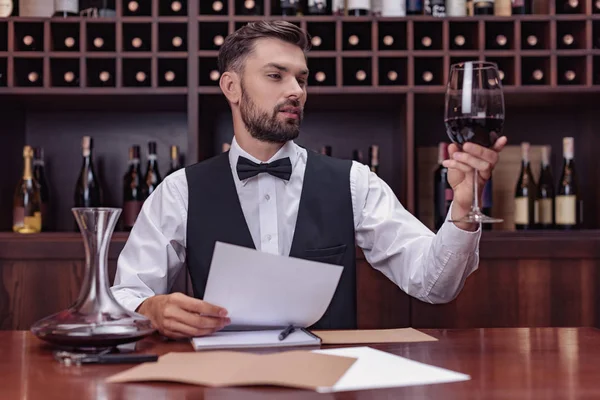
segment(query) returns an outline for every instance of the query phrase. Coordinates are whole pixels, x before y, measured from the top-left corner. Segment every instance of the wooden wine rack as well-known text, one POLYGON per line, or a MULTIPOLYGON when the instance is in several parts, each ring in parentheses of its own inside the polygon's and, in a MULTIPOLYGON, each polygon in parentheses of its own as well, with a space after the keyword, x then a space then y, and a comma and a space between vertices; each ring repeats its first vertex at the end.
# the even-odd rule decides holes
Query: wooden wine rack
MULTIPOLYGON (((74 17, 45 19, 14 17, 0 20, 0 97, 10 103, 19 98, 19 108, 4 111, 14 119, 14 135, 0 155, 6 162, 7 175, 0 179, 0 230, 9 230, 12 186, 20 168, 20 146, 38 140, 49 148, 45 153, 50 157, 72 157, 73 161, 65 166, 77 170, 79 155, 74 144, 66 155, 59 144, 45 140, 52 132, 73 128, 52 120, 58 126, 43 133, 28 131, 30 110, 69 113, 82 108, 93 113, 128 110, 142 113, 179 112, 180 125, 175 135, 188 164, 210 157, 219 152, 221 143, 231 139, 230 127, 220 122, 227 119, 229 111, 218 86, 217 58, 220 40, 249 21, 286 19, 319 38, 308 55, 309 75, 307 121, 315 114, 315 123, 308 126, 304 144, 316 150, 325 144, 334 145, 334 156, 349 158, 353 148, 366 149, 371 142, 382 145, 380 174, 410 211, 419 212, 419 204, 430 200, 419 195, 418 181, 427 182, 429 171, 419 171, 418 149, 433 148, 438 141, 448 141, 443 129, 443 95, 451 63, 468 60, 488 60, 496 62, 503 73, 507 108, 507 126, 525 121, 527 107, 544 106, 552 134, 506 131, 512 145, 521 140, 553 141, 556 156, 555 171, 560 167, 560 136, 573 135, 580 146, 588 135, 593 144, 598 140, 589 133, 573 132, 565 122, 553 123, 565 99, 578 103, 595 99, 600 90, 600 12, 589 2, 583 2, 575 14, 557 14, 555 2, 550 2, 544 14, 489 17, 436 18, 424 16, 398 18, 328 16, 281 17, 275 0, 257 1, 264 14, 259 16, 240 15, 241 1, 227 0, 219 13, 212 12, 210 1, 185 1, 185 16, 162 15, 163 0, 152 0, 139 16, 130 15, 125 0, 118 0, 115 18, 74 17), (536 83, 530 80, 534 70, 541 70, 544 76, 536 83), (148 78, 142 85, 134 80, 140 70, 148 78), (29 50, 23 39, 31 35, 36 47, 29 50), (77 79, 66 85, 63 77, 70 71, 77 79), (68 36, 74 39, 74 46, 66 50, 63 43, 68 36), (101 71, 109 72, 107 83, 97 80, 101 71), (93 41, 102 37, 105 46, 98 50, 93 41), (32 71, 40 77, 33 85, 28 79, 32 71), (570 35, 573 43, 565 49, 564 35, 570 35), (172 48, 173 37, 181 38, 180 47, 172 48), (531 49, 527 41, 533 35, 538 43, 531 49), (140 48, 132 47, 134 37, 142 40, 140 48), (571 82, 564 79, 567 70, 575 74, 571 82)), ((142 129, 126 125, 129 133, 119 136, 118 144, 98 151, 122 162, 106 165, 109 187, 109 205, 120 206, 119 183, 128 146, 143 134, 142 129)), ((57 178, 58 220, 69 219, 70 179, 57 178)), ((587 149, 575 151, 583 166, 582 180, 595 176, 594 158, 587 159, 587 149)), ((589 108, 582 131, 591 132, 599 121, 589 108)), ((600 227, 600 212, 590 210, 588 228, 600 227)), ((586 204, 594 204, 600 196, 592 188, 586 195, 586 204)), ((166 148, 168 137, 157 131, 146 135, 162 141, 166 148)), ((77 136, 59 135, 61 141, 73 141, 85 132, 77 132, 77 136)), ((166 150, 158 158, 166 163, 166 150)), ((108 131, 114 128, 106 121, 108 131)))
MULTIPOLYGON (((239 16, 242 0, 223 1, 225 7, 213 14, 210 0, 186 1, 185 16, 163 16, 164 0, 141 0, 142 15, 136 17, 125 8, 126 0, 116 0, 117 18, 34 19, 17 17, 0 20, 0 144, 0 270, 0 295, 6 307, 0 307, 0 329, 28 329, 31 323, 74 302, 83 270, 81 236, 76 232, 44 233, 27 237, 9 233, 12 221, 12 195, 22 169, 22 145, 44 146, 55 230, 73 231, 72 190, 80 165, 80 136, 94 135, 96 168, 104 184, 106 206, 121 206, 121 182, 129 146, 153 140, 158 143, 160 170, 166 171, 169 144, 179 144, 187 165, 220 153, 222 143, 232 139, 230 111, 212 75, 219 50, 213 38, 227 35, 249 21, 279 19, 276 0, 257 0, 264 16, 239 16), (142 69, 150 79, 142 86, 131 86, 131 73, 142 69), (80 77, 75 86, 64 86, 60 79, 70 70, 80 77), (40 46, 29 52, 21 46, 24 35, 31 35, 40 46), (104 69, 110 70, 109 84, 95 87, 94 79, 104 69), (24 86, 31 68, 39 71, 38 86, 24 86), (60 47, 68 34, 77 42, 74 52, 60 47), (106 50, 95 51, 93 39, 105 35, 106 50), (173 33, 183 38, 178 52, 171 48, 173 33), (130 46, 133 36, 142 36, 141 50, 130 46), (167 71, 175 72, 176 80, 163 80, 167 71)), ((507 149, 494 176, 495 203, 492 215, 510 219, 501 199, 509 201, 516 179, 517 147, 520 141, 530 141, 534 150, 544 143, 552 145, 555 180, 560 169, 562 136, 575 136, 575 157, 584 206, 585 229, 600 229, 600 187, 597 183, 600 118, 597 109, 600 91, 600 11, 584 0, 575 14, 560 15, 559 1, 542 0, 544 14, 508 17, 473 17, 438 19, 424 16, 397 18, 323 16, 283 17, 322 39, 307 56, 311 74, 305 120, 298 143, 317 150, 324 145, 332 145, 334 157, 349 158, 354 149, 365 149, 372 144, 380 144, 380 176, 391 186, 403 204, 428 224, 431 212, 431 176, 438 141, 448 141, 443 124, 444 86, 451 63, 473 59, 496 61, 505 74, 506 134, 512 147, 507 149), (537 85, 527 83, 534 69, 542 69, 543 77, 537 85), (567 33, 573 36, 573 49, 565 49, 561 41, 567 33), (567 69, 575 72, 577 78, 567 84, 561 79, 567 69), (537 37, 538 49, 527 48, 530 35, 537 37), (505 48, 497 48, 498 34, 506 40, 505 48), (358 70, 364 71, 365 79, 355 80, 358 70), (465 38, 462 47, 456 44, 457 35, 465 38), (351 35, 358 36, 358 44, 350 44, 351 35), (430 72, 432 80, 422 80, 424 72, 430 72), (324 72, 325 79, 315 78, 318 71, 324 72)), ((484 232, 481 242, 481 266, 468 280, 460 298, 446 306, 435 306, 410 298, 370 266, 358 250, 358 320, 362 328, 400 327, 569 326, 598 326, 597 268, 599 231, 593 232, 484 232)), ((109 257, 110 275, 114 274, 118 254, 128 235, 116 232, 109 257)))

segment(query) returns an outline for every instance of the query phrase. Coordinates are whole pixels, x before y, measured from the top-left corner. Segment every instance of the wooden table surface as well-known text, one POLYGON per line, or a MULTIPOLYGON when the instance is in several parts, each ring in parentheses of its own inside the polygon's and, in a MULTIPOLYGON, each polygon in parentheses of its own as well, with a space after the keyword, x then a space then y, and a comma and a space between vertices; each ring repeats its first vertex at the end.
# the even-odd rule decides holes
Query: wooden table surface
MULTIPOLYGON (((286 399, 290 398, 371 399, 397 398, 468 399, 547 399, 554 398, 577 399, 600 399, 600 330, 588 328, 495 328, 490 329, 440 330, 423 330, 427 333, 438 338, 438 342, 403 344, 380 344, 372 347, 417 361, 468 374, 473 378, 465 382, 328 394, 273 387, 212 388, 172 383, 143 383, 109 384, 104 381, 107 376, 131 367, 130 365, 92 365, 64 367, 53 360, 51 349, 27 331, 0 331, 0 398, 4 400, 21 399, 182 399, 200 398, 207 399, 286 399)), ((164 354, 173 351, 191 351, 191 345, 186 342, 164 342, 154 337, 138 342, 140 352, 164 354)))

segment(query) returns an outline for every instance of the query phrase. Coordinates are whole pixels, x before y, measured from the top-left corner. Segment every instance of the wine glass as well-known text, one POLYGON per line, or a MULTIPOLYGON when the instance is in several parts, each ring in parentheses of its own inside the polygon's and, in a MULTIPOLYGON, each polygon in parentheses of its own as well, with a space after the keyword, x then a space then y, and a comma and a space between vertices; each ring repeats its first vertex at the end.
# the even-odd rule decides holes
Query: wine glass
MULTIPOLYGON (((489 62, 471 61, 452 65, 446 90, 444 119, 447 133, 451 140, 460 147, 468 141, 485 147, 492 147, 502 133, 505 115, 503 92, 496 63, 489 62)), ((452 222, 477 223, 498 223, 504 220, 484 215, 480 209, 478 194, 478 171, 473 172, 473 185, 474 193, 472 207, 468 215, 452 222)))

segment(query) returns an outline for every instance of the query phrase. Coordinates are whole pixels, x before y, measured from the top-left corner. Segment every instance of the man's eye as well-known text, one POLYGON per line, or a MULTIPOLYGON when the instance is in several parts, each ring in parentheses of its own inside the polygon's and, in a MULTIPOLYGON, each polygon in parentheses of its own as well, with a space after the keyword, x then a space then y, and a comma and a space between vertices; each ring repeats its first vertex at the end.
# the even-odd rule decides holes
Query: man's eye
POLYGON ((306 80, 302 79, 298 79, 298 81, 299 85, 303 86, 306 85, 306 80))
POLYGON ((276 74, 277 73, 273 74, 269 74, 268 76, 274 79, 279 79, 281 78, 280 74, 276 74))

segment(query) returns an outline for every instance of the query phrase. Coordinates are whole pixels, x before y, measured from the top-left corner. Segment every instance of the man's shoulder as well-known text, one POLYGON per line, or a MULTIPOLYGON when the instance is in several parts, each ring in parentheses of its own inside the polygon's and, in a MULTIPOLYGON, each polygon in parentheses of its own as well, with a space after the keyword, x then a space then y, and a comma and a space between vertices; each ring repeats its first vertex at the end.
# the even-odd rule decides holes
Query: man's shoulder
POLYGON ((229 152, 225 152, 204 160, 188 166, 185 169, 186 175, 191 173, 195 174, 199 174, 206 173, 214 168, 218 167, 222 167, 224 165, 229 165, 229 152))

